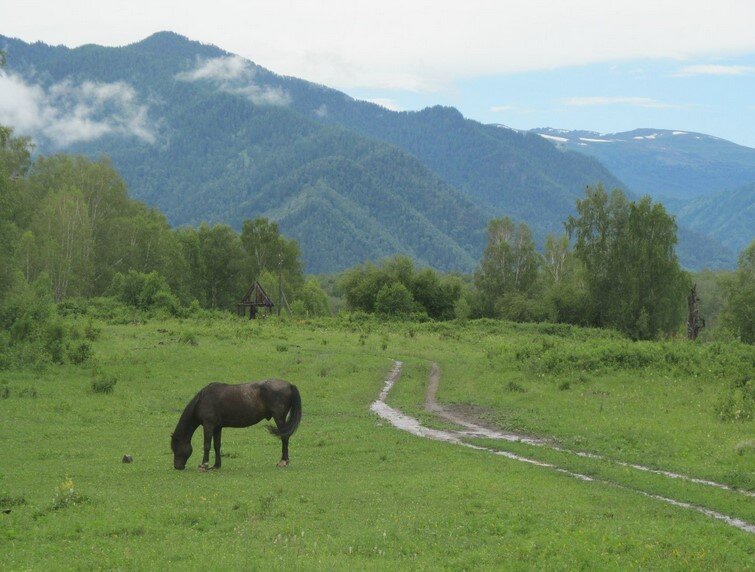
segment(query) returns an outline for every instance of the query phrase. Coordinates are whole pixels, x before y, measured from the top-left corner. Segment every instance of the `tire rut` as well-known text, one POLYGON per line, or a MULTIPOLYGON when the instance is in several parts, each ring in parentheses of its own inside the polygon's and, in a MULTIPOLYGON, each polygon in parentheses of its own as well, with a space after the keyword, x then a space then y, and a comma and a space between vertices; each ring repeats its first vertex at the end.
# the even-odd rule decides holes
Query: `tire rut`
POLYGON ((465 428, 461 430, 442 430, 425 427, 416 419, 386 404, 387 395, 400 377, 403 363, 395 360, 377 400, 371 404, 370 410, 395 427, 416 436, 453 444, 505 457, 509 459, 549 469, 582 481, 598 483, 633 492, 677 507, 695 511, 749 533, 755 534, 755 524, 686 502, 636 489, 610 481, 596 478, 552 464, 509 452, 483 447, 469 443, 464 440, 473 437, 479 437, 521 442, 529 444, 548 447, 556 451, 572 453, 581 456, 603 460, 672 478, 676 478, 699 484, 715 487, 752 496, 748 491, 740 491, 722 484, 643 466, 615 461, 590 453, 576 452, 558 447, 545 440, 525 435, 502 432, 486 428, 450 412, 438 404, 435 397, 440 379, 440 369, 437 364, 433 364, 425 402, 426 409, 441 418, 465 428))

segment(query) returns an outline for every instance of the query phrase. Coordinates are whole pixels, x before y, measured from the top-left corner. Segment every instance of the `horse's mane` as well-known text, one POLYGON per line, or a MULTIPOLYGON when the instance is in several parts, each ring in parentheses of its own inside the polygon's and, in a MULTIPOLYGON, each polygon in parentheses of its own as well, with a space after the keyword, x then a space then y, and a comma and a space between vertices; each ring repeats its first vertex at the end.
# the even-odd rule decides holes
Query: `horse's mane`
POLYGON ((193 433, 193 429, 196 427, 195 418, 195 410, 202 393, 201 389, 190 401, 186 406, 171 437, 171 448, 173 452, 175 452, 177 444, 190 433, 193 433))

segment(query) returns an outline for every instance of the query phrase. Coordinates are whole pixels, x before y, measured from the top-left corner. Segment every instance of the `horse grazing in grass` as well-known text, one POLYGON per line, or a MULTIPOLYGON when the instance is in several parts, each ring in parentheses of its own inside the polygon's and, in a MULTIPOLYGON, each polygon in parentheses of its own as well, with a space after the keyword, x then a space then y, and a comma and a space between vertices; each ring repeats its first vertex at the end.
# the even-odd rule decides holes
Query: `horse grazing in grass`
POLYGON ((185 408, 172 435, 171 448, 174 454, 174 468, 181 470, 185 468, 188 459, 192 453, 191 439, 197 428, 201 425, 204 431, 204 452, 200 470, 208 470, 210 443, 214 441, 215 459, 214 468, 221 468, 221 432, 224 427, 247 427, 257 423, 264 419, 275 421, 276 427, 267 427, 272 434, 282 439, 282 457, 278 467, 285 467, 288 463, 288 441, 300 424, 302 413, 301 396, 296 386, 281 380, 271 379, 259 382, 233 385, 221 383, 211 383, 200 390, 185 408))

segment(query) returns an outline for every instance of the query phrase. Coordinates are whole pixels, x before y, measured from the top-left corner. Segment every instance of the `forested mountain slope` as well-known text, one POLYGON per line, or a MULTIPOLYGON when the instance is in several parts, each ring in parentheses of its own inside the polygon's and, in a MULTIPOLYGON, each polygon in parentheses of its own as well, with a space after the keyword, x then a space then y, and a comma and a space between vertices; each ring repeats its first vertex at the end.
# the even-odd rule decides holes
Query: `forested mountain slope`
POLYGON ((755 150, 714 136, 699 133, 658 129, 639 129, 621 133, 603 134, 587 131, 570 131, 546 128, 532 130, 563 148, 582 153, 598 159, 638 194, 648 194, 657 199, 683 201, 705 196, 710 196, 720 191, 739 187, 746 183, 755 182, 755 150))
MULTIPOLYGON (((161 209, 173 224, 194 224, 200 221, 227 222, 238 228, 242 220, 260 215, 276 218, 285 234, 299 240, 309 272, 333 271, 400 251, 440 269, 471 271, 482 253, 485 227, 490 216, 508 215, 531 226, 539 243, 547 233, 562 233, 562 224, 586 186, 600 181, 609 188, 623 184, 592 158, 558 149, 541 137, 464 119, 455 109, 436 107, 417 112, 392 112, 319 85, 273 73, 215 47, 194 42, 173 33, 162 32, 121 49, 88 45, 73 49, 32 44, 0 36, 0 46, 8 52, 8 71, 25 83, 40 115, 55 124, 30 128, 40 152, 78 152, 93 156, 107 154, 127 181, 133 196, 161 209), (77 118, 83 100, 87 114, 77 118)), ((679 257, 688 268, 732 264, 732 254, 700 235, 682 234, 679 257)))
MULTIPOLYGON (((225 52, 165 32, 123 49, 88 46, 72 50, 4 39, 13 67, 50 91, 68 82, 78 86, 97 81, 99 86, 113 86, 127 81, 149 105, 154 141, 118 133, 65 145, 65 151, 109 155, 126 179, 134 196, 160 208, 174 224, 195 224, 203 220, 227 222, 238 229, 243 219, 268 215, 278 220, 284 233, 300 241, 309 272, 335 271, 357 263, 400 252, 438 268, 471 271, 481 253, 486 217, 481 209, 409 155, 389 145, 366 138, 338 126, 327 126, 299 114, 291 105, 255 102, 206 82, 177 80, 177 76, 209 58, 227 57, 225 52)), ((41 139, 42 152, 50 152, 62 147, 41 139)), ((255 88, 267 72, 253 67, 255 88)))
POLYGON ((677 216, 679 222, 689 228, 717 238, 726 246, 738 253, 746 247, 755 239, 755 182, 732 190, 720 192, 708 197, 701 197, 686 204, 678 211, 677 216))

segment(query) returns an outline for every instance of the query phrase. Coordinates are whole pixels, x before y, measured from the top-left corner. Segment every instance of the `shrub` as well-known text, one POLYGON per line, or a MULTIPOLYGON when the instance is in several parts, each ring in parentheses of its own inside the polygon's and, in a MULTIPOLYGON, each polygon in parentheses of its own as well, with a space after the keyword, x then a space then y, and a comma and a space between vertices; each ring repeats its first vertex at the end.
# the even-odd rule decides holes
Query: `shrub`
POLYGON ((716 411, 720 419, 724 421, 748 421, 755 418, 755 381, 746 376, 738 379, 731 383, 726 392, 716 406, 716 411))
POLYGON ((506 391, 513 392, 521 392, 519 393, 527 392, 525 388, 519 384, 513 381, 509 381, 505 386, 506 391))
POLYGON ((180 305, 177 298, 172 292, 165 278, 156 271, 146 274, 130 269, 127 274, 117 273, 113 278, 108 293, 122 302, 130 306, 144 310, 153 309, 164 309, 172 315, 177 315, 180 305))
POLYGON ((179 340, 182 343, 189 345, 194 346, 198 345, 197 336, 193 331, 185 331, 180 335, 179 340))
POLYGON ((92 355, 92 351, 91 344, 87 341, 81 341, 76 343, 69 343, 67 352, 69 361, 74 365, 78 365, 89 361, 92 355))
POLYGON ((76 491, 74 483, 71 478, 66 478, 66 480, 57 487, 55 493, 53 500, 52 507, 53 510, 58 510, 86 502, 87 498, 76 491))
POLYGON ((388 316, 397 316, 411 314, 414 309, 415 304, 411 293, 401 282, 397 282, 384 285, 378 292, 375 303, 375 313, 388 316))
POLYGON ((117 382, 117 378, 113 375, 109 375, 99 374, 91 383, 91 390, 95 393, 102 393, 107 394, 112 393, 117 382))
POLYGON ((87 340, 91 341, 95 341, 100 335, 101 329, 95 326, 91 320, 84 326, 84 336, 87 340))

